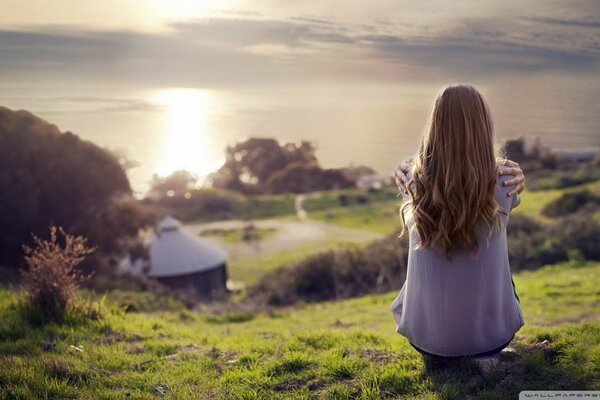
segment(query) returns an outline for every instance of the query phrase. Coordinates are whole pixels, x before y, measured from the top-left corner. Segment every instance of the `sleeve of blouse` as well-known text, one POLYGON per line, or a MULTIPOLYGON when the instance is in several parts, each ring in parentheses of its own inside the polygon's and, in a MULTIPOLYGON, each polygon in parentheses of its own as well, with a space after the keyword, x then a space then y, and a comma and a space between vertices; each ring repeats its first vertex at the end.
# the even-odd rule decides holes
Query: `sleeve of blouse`
POLYGON ((512 196, 511 207, 511 211, 520 204, 521 200, 520 195, 517 193, 516 193, 512 196))
MULTIPOLYGON (((501 196, 503 198, 497 197, 499 199, 498 204, 502 204, 502 206, 509 212, 519 205, 521 201, 520 195, 516 193, 509 197, 507 197, 508 193, 514 188, 514 185, 506 186, 503 184, 513 178, 513 175, 506 175, 500 175, 498 179, 498 187, 497 196, 501 196)), ((500 168, 507 168, 509 167, 500 166, 500 168)))

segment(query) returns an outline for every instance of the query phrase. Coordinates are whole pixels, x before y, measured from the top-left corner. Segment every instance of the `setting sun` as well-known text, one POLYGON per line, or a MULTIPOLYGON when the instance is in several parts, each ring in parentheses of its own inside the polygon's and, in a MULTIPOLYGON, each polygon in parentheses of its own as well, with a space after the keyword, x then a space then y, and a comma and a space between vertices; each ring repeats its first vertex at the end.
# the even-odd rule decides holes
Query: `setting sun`
POLYGON ((163 151, 161 157, 155 167, 155 173, 164 176, 181 169, 187 170, 200 178, 215 170, 222 164, 223 160, 220 150, 215 146, 209 129, 207 120, 210 113, 215 107, 215 96, 206 90, 190 89, 165 89, 156 92, 152 99, 159 105, 164 108, 163 131, 163 151))

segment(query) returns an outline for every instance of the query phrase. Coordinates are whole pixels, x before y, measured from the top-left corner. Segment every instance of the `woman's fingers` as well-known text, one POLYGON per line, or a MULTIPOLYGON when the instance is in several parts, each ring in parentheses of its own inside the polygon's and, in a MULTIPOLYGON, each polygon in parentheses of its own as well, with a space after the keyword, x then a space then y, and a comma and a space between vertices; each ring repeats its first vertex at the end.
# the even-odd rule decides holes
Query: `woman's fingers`
POLYGON ((522 174, 515 176, 515 177, 504 182, 504 186, 510 186, 514 185, 514 186, 508 193, 509 197, 515 194, 516 193, 521 193, 525 188, 525 178, 522 174))
POLYGON ((522 192, 525 188, 525 178, 523 172, 518 163, 508 159, 504 159, 496 158, 497 165, 503 165, 509 167, 509 168, 498 169, 499 175, 514 175, 514 177, 504 182, 504 186, 509 186, 514 185, 514 187, 509 191, 508 195, 509 197, 522 192))
POLYGON ((393 173, 394 178, 398 187, 400 191, 406 194, 408 193, 406 186, 409 180, 407 176, 407 171, 415 164, 414 159, 410 158, 400 163, 396 169, 393 173))
POLYGON ((511 186, 513 185, 522 183, 524 180, 524 176, 515 176, 517 177, 504 181, 504 186, 511 186))
POLYGON ((408 180, 404 173, 400 170, 399 171, 398 169, 394 171, 394 175, 395 181, 400 191, 407 193, 406 184, 407 180, 408 180))
POLYGON ((397 168, 397 170, 399 170, 404 173, 404 171, 407 171, 414 163, 415 162, 411 159, 407 160, 406 160, 401 163, 400 164, 397 168))
POLYGON ((525 188, 525 181, 523 178, 521 181, 514 186, 508 194, 508 196, 511 196, 515 194, 520 194, 525 188))
POLYGON ((497 165, 502 165, 512 167, 519 167, 519 164, 509 159, 496 158, 497 165))
POLYGON ((397 180, 396 183, 398 187, 399 191, 405 194, 407 194, 408 193, 406 188, 403 183, 397 180))
POLYGON ((514 175, 516 176, 523 175, 521 169, 517 167, 508 167, 510 168, 500 169, 499 171, 499 175, 514 175))

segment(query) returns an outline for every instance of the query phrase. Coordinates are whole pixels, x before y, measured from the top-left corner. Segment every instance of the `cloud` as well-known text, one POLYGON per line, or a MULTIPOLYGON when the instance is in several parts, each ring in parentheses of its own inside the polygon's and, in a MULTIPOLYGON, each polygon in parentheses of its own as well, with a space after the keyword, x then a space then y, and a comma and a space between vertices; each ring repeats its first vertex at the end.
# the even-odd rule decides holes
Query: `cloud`
POLYGON ((409 21, 375 20, 371 23, 342 23, 316 16, 299 16, 275 19, 259 14, 232 13, 231 16, 171 22, 164 31, 152 32, 113 30, 92 30, 74 26, 36 26, 25 29, 0 29, 0 83, 52 80, 59 81, 127 83, 149 85, 174 85, 227 86, 294 82, 300 84, 314 80, 357 81, 425 81, 437 76, 441 79, 552 71, 597 70, 600 57, 600 32, 597 22, 586 19, 560 19, 544 17, 502 18, 483 17, 458 19, 446 26, 438 28, 409 21))
POLYGON ((528 18, 528 20, 536 22, 540 22, 548 24, 560 25, 569 26, 591 28, 600 28, 600 21, 587 19, 581 20, 564 19, 535 17, 528 18))

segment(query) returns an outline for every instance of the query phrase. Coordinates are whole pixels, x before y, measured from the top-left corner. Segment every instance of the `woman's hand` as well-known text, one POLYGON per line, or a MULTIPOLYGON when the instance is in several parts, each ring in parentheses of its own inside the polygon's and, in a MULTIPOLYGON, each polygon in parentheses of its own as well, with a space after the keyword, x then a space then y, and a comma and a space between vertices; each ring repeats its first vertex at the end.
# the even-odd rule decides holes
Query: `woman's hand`
POLYGON ((522 170, 517 163, 508 159, 502 159, 498 158, 496 161, 498 166, 502 165, 510 167, 503 169, 498 168, 499 172, 499 175, 514 175, 515 177, 504 182, 504 185, 507 186, 514 185, 514 187, 508 194, 509 197, 515 194, 520 194, 525 188, 525 178, 522 170))
POLYGON ((406 186, 409 180, 407 176, 407 171, 414 165, 414 161, 411 157, 410 159, 403 161, 396 169, 393 173, 396 183, 401 193, 408 194, 408 190, 407 190, 406 186))

